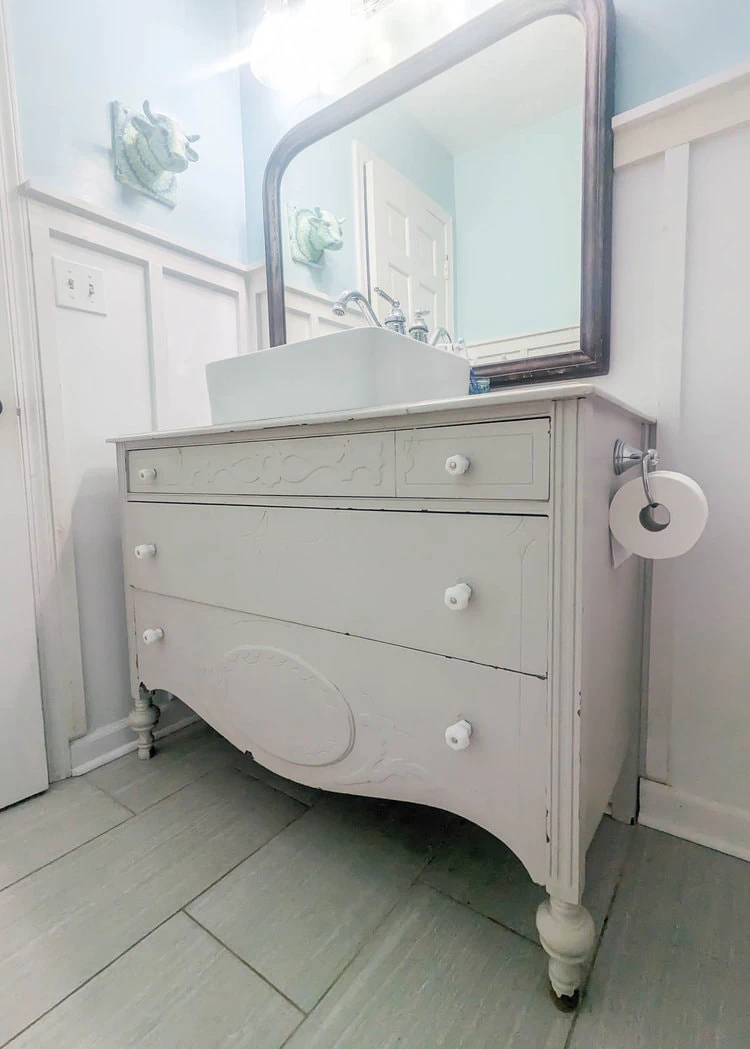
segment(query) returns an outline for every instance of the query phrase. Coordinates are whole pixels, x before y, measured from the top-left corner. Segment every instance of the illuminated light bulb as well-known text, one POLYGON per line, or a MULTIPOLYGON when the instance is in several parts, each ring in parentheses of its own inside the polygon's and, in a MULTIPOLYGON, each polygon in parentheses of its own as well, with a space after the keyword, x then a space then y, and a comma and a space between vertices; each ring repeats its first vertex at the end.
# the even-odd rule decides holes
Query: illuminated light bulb
POLYGON ((315 60, 305 36, 303 20, 289 9, 285 0, 280 4, 267 7, 263 18, 254 35, 248 51, 249 64, 254 76, 263 84, 271 89, 299 94, 312 93, 316 89, 318 77, 313 65, 315 60))
POLYGON ((290 9, 288 0, 269 0, 263 19, 257 29, 248 51, 250 68, 257 79, 269 88, 303 97, 321 92, 330 95, 339 94, 344 78, 363 59, 365 51, 365 23, 364 12, 354 14, 350 0, 300 0, 290 9))

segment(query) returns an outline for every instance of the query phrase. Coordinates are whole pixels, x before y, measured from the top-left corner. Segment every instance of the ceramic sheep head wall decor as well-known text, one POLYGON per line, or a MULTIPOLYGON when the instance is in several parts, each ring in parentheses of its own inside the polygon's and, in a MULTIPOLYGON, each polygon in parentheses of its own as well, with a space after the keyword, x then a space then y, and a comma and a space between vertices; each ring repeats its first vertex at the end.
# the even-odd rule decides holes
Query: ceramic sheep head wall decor
POLYGON ((190 163, 198 161, 199 155, 191 146, 201 137, 196 134, 188 135, 175 120, 164 114, 153 112, 148 101, 144 101, 142 114, 118 102, 112 102, 112 129, 115 176, 118 181, 171 207, 176 206, 177 175, 187 170, 190 163))
POLYGON ((291 203, 288 206, 288 221, 292 260, 321 270, 325 263, 325 251, 340 251, 344 242, 342 226, 345 219, 336 217, 333 213, 316 206, 312 209, 303 208, 291 203))

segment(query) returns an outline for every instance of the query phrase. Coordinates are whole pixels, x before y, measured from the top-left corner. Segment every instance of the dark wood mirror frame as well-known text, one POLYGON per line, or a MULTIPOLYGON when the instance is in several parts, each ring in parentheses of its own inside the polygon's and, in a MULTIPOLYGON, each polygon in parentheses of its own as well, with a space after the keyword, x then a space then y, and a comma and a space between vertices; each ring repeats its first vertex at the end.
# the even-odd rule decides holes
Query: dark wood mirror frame
POLYGON ((611 0, 505 0, 421 51, 296 125, 279 141, 269 159, 264 176, 263 205, 270 342, 272 347, 286 342, 286 331, 280 186, 288 165, 302 150, 537 20, 555 15, 571 15, 579 19, 585 31, 585 61, 581 243, 581 297, 579 350, 542 356, 533 359, 476 366, 477 374, 491 377, 492 386, 580 378, 606 374, 609 364, 612 203, 612 178, 615 16, 611 0))

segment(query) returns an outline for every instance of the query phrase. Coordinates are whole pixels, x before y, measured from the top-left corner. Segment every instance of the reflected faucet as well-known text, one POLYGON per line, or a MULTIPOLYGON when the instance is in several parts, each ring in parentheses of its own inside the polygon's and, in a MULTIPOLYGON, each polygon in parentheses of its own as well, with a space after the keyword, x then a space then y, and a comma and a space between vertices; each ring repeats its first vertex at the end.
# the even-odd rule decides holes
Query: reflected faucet
POLYGON ((333 313, 340 317, 345 315, 347 305, 351 303, 356 303, 359 307, 368 325, 374 327, 382 327, 382 326, 369 301, 364 294, 357 290, 349 290, 341 293, 332 306, 333 313))
POLYGON ((428 341, 431 346, 436 346, 440 341, 452 344, 453 342, 453 338, 446 328, 442 327, 437 327, 431 334, 428 341))

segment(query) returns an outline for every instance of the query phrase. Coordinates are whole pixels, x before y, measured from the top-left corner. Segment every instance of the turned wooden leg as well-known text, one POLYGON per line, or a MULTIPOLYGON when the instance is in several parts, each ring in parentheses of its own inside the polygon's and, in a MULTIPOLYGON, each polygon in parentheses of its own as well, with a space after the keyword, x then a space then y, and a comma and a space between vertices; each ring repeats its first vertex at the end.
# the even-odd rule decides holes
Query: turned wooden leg
POLYGON ((568 903, 553 896, 538 906, 536 922, 542 946, 549 956, 549 975, 550 983, 558 1004, 563 1008, 574 1008, 578 1003, 583 967, 590 956, 595 943, 595 927, 592 917, 584 906, 568 903))
POLYGON ((145 760, 150 758, 154 751, 154 735, 153 731, 160 717, 160 710, 153 700, 153 694, 141 684, 139 688, 139 694, 135 701, 134 709, 130 713, 128 719, 129 725, 137 735, 137 752, 139 758, 145 760))

